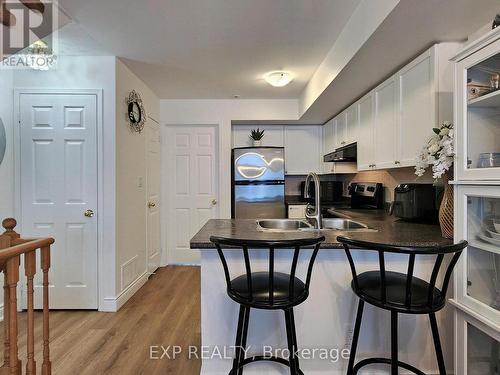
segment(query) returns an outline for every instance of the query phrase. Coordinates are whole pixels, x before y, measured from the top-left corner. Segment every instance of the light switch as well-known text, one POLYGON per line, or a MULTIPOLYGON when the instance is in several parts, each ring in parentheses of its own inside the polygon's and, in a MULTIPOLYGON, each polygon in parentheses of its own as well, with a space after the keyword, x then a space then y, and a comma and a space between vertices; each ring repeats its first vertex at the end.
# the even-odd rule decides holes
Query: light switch
POLYGON ((141 188, 143 187, 143 177, 139 177, 138 180, 138 187, 141 188))

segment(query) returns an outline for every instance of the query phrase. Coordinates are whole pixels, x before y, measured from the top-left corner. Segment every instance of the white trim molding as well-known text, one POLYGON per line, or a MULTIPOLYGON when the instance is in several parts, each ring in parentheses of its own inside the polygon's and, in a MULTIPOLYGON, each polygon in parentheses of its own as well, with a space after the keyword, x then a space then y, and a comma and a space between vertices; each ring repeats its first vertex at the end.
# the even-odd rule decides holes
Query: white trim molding
POLYGON ((150 273, 148 272, 144 272, 125 289, 121 293, 115 297, 107 297, 103 298, 103 302, 99 307, 99 311, 108 312, 116 312, 137 292, 148 280, 150 273))

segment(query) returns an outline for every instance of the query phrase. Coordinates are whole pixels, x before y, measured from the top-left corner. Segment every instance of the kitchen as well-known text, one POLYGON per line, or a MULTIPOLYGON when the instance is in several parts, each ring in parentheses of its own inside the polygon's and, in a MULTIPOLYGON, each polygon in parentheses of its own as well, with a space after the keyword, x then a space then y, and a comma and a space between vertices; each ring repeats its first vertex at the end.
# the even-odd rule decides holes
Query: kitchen
MULTIPOLYGON (((245 277, 262 286, 263 281, 251 275, 250 268, 285 274, 296 267, 307 267, 303 275, 309 280, 310 255, 315 261, 311 290, 307 302, 296 309, 292 336, 299 336, 298 349, 306 348, 306 355, 300 355, 300 369, 306 373, 351 373, 353 364, 340 357, 309 357, 310 350, 340 352, 356 346, 360 357, 375 357, 388 352, 399 361, 397 365, 389 359, 365 359, 353 368, 355 372, 362 367, 376 363, 391 365, 392 374, 399 367, 415 373, 445 373, 445 367, 469 368, 467 374, 486 373, 487 363, 473 364, 470 360, 471 347, 453 348, 451 343, 467 333, 460 328, 460 321, 469 323, 468 339, 478 344, 475 350, 487 352, 494 341, 472 327, 468 316, 461 313, 461 298, 458 294, 449 304, 437 317, 431 313, 431 324, 420 316, 401 314, 401 322, 389 323, 380 309, 370 308, 363 316, 364 333, 361 324, 362 308, 356 319, 356 300, 349 283, 358 272, 382 268, 398 273, 428 280, 436 271, 436 262, 422 250, 420 262, 408 254, 387 254, 382 264, 374 251, 344 252, 336 236, 346 236, 369 247, 445 249, 452 245, 454 236, 459 253, 445 261, 451 273, 465 244, 459 241, 470 237, 459 229, 462 220, 455 218, 455 233, 443 217, 452 185, 434 182, 438 177, 449 178, 436 170, 420 173, 419 155, 433 134, 448 134, 454 117, 454 103, 459 103, 455 92, 465 92, 472 86, 457 81, 455 65, 474 50, 474 43, 465 47, 457 43, 438 43, 414 58, 323 125, 308 125, 239 120, 232 122, 231 184, 232 220, 210 220, 191 240, 191 248, 201 250, 202 345, 211 348, 225 347, 234 341, 234 330, 238 327, 235 347, 243 344, 242 357, 231 362, 226 359, 213 359, 203 362, 202 373, 224 373, 244 367, 246 373, 272 373, 285 365, 297 372, 292 357, 260 356, 268 348, 296 348, 297 341, 290 343, 288 323, 283 324, 280 312, 259 309, 257 300, 249 302, 243 291, 235 292, 233 283, 245 277), (304 250, 297 265, 293 249, 279 249, 279 241, 298 241, 309 236, 323 236, 318 254, 304 250), (256 308, 240 314, 238 321, 238 305, 233 301, 256 308), (347 268, 348 261, 357 266, 355 270, 347 268), (223 291, 226 283, 231 301, 223 291), (226 274, 226 282, 221 273, 222 265, 226 274)), ((477 198, 469 220, 488 223, 497 203, 487 198, 477 198)), ((478 159, 467 163, 466 173, 494 166, 494 154, 482 153, 478 159)), ((473 285, 489 283, 488 277, 469 274, 467 291, 483 294, 473 285)), ((495 231, 492 226, 483 238, 480 249, 486 249, 494 241, 495 231)), ((490 275, 491 268, 482 263, 485 255, 470 255, 469 262, 476 265, 483 264, 483 271, 490 275)), ((450 277, 443 272, 433 282, 441 283, 444 292, 449 285, 450 277)), ((490 305, 495 298, 486 294, 481 301, 490 305)), ((455 276, 456 294, 460 289, 460 276, 455 276)), ((497 337, 495 330, 487 329, 490 335, 497 337)))
POLYGON ((0 0, 1 33, 18 32, 16 11, 43 18, 53 11, 51 34, 37 37, 13 55, 57 57, 55 66, 32 66, 0 70, 0 205, 5 232, 0 235, 0 258, 7 262, 0 314, 3 318, 4 366, 11 373, 35 373, 36 365, 48 374, 294 374, 419 374, 494 375, 499 373, 500 312, 500 191, 500 17, 497 0, 272 0, 232 0, 145 2, 58 0, 0 0), (35 270, 39 251, 41 272, 35 270))

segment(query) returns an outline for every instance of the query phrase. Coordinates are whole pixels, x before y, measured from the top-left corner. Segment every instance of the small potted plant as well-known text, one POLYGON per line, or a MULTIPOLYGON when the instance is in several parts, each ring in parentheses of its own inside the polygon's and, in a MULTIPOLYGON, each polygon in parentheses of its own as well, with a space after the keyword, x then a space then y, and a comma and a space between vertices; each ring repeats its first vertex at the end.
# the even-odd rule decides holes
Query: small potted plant
POLYGON ((444 193, 439 212, 439 220, 443 237, 453 239, 453 188, 449 183, 453 178, 454 144, 454 130, 452 122, 444 121, 440 127, 433 129, 434 134, 429 140, 416 160, 415 174, 419 176, 423 175, 427 167, 432 166, 433 176, 435 180, 442 178, 444 186, 444 193))
POLYGON ((262 138, 263 140, 265 130, 261 130, 258 128, 256 129, 252 129, 249 137, 252 139, 254 148, 255 147, 260 147, 262 144, 262 138))

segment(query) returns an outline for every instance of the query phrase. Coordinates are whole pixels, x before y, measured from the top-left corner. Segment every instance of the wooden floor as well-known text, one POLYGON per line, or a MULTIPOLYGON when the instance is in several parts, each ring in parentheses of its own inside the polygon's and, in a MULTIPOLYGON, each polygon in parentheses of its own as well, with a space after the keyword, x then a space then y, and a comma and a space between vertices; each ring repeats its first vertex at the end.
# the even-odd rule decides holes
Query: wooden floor
MULTIPOLYGON (((177 267, 169 266, 158 270, 142 288, 116 313, 108 313, 77 311, 51 311, 50 321, 51 331, 51 355, 53 374, 68 375, 78 374, 82 375, 111 374, 129 375, 146 374, 175 374, 184 375, 199 374, 201 362, 195 359, 187 360, 187 346, 200 346, 200 273, 198 267, 177 267), (175 360, 171 359, 150 360, 150 345, 179 345, 185 348, 185 353, 175 360)), ((41 316, 38 312, 35 323, 36 331, 37 373, 41 368, 41 316)), ((20 319, 20 347, 24 367, 26 342, 25 317, 23 312, 20 319)), ((3 326, 0 337, 3 343, 3 326)), ((160 348, 158 355, 163 353, 160 348)))

